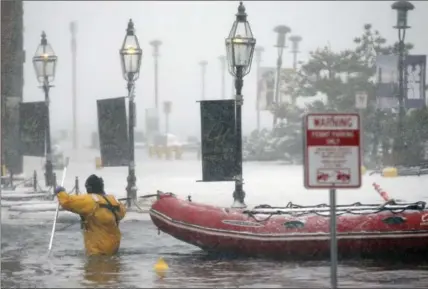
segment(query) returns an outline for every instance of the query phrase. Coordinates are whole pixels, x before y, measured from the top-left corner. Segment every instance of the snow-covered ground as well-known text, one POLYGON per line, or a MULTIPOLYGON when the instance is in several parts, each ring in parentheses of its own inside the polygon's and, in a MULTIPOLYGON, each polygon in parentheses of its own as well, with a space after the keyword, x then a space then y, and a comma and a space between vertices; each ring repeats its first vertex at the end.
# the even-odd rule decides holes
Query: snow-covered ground
MULTIPOLYGON (((195 154, 186 154, 183 160, 168 160, 148 159, 146 150, 137 151, 136 173, 137 177, 138 195, 152 194, 159 190, 176 193, 179 197, 185 198, 190 195, 193 201, 228 207, 233 203, 232 195, 234 188, 234 183, 230 182, 218 183, 207 183, 195 182, 201 178, 201 163, 197 159, 195 154)), ((285 205, 290 202, 307 205, 311 204, 328 203, 329 195, 327 190, 306 190, 303 185, 303 167, 283 165, 276 163, 262 163, 252 162, 244 164, 244 189, 246 193, 246 202, 249 207, 261 204, 269 204, 279 206, 285 205)), ((357 202, 368 203, 379 203, 383 201, 372 187, 373 182, 378 183, 391 197, 411 201, 428 200, 428 176, 413 177, 385 178, 378 175, 370 176, 364 175, 362 188, 357 190, 337 190, 337 203, 342 204, 357 202)), ((126 196, 125 190, 126 186, 127 168, 123 167, 95 169, 95 159, 98 151, 83 149, 76 152, 69 152, 70 162, 65 181, 65 187, 70 191, 74 186, 75 176, 79 177, 81 190, 85 180, 90 174, 94 173, 103 177, 106 191, 120 198, 126 196)), ((15 201, 11 199, 30 195, 29 193, 18 192, 2 192, 2 207, 9 207, 8 212, 18 218, 52 219, 56 205, 56 200, 50 201, 31 200, 27 201, 15 201)), ((38 168, 40 161, 35 158, 26 158, 26 170, 31 171, 38 168)), ((140 213, 130 212, 126 219, 131 220, 148 217, 140 213)), ((60 212, 60 215, 67 216, 67 212, 60 212)), ((148 208, 151 202, 147 202, 144 206, 148 208)), ((58 171, 57 175, 59 179, 62 172, 58 171)))
POLYGON ((10 201, 14 201, 31 200, 43 198, 47 198, 50 196, 46 193, 31 193, 21 192, 18 187, 18 189, 13 193, 9 194, 1 194, 1 199, 3 200, 10 201))
POLYGON ((1 203, 1 207, 5 207, 8 208, 13 206, 30 205, 35 206, 33 205, 39 206, 39 204, 50 204, 54 202, 47 200, 24 200, 20 201, 12 200, 2 200, 1 203))

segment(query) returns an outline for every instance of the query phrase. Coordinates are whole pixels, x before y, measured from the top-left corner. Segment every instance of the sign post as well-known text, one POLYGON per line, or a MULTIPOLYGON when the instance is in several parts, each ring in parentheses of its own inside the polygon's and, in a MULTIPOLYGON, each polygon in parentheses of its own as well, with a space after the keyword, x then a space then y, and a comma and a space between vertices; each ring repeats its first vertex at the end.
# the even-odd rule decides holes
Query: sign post
POLYGON ((332 188, 329 191, 330 215, 330 270, 331 288, 336 289, 338 284, 337 279, 337 271, 338 255, 337 240, 336 207, 336 189, 332 188))
POLYGON ((361 154, 360 139, 361 131, 359 114, 328 113, 322 114, 306 114, 304 121, 305 135, 305 149, 304 156, 305 160, 304 173, 304 184, 307 189, 329 189, 330 199, 330 247, 331 269, 331 288, 337 288, 337 264, 338 256, 336 224, 336 189, 341 188, 357 188, 361 187, 361 154))

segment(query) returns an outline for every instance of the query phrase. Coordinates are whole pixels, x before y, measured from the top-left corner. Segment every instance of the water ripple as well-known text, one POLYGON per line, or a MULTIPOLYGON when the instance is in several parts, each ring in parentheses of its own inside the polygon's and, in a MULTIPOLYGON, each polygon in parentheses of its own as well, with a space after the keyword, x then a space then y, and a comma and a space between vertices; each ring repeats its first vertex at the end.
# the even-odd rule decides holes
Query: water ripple
MULTIPOLYGON (((163 234, 159 236, 155 227, 149 222, 142 222, 130 222, 122 224, 123 240, 120 252, 117 256, 106 258, 85 258, 83 251, 82 237, 78 225, 57 233, 52 254, 47 257, 47 248, 50 232, 50 225, 10 225, 2 224, 2 287, 32 287, 115 288, 119 287, 136 288, 146 287, 169 288, 173 287, 204 288, 222 288, 231 287, 254 288, 329 287, 329 261, 289 262, 247 258, 218 258, 207 254, 194 247, 181 242, 163 234), (168 263, 171 268, 164 277, 159 277, 153 271, 153 266, 161 255, 168 263)), ((386 263, 370 260, 355 260, 341 262, 338 273, 341 286, 378 288, 425 287, 428 282, 428 264, 414 264, 386 263)))

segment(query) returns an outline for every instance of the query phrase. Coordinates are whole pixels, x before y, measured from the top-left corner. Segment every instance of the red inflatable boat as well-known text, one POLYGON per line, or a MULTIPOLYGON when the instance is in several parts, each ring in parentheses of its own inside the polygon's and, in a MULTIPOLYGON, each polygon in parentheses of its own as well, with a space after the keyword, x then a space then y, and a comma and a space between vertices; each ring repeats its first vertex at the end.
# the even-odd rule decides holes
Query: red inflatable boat
MULTIPOLYGON (((327 257, 329 253, 329 206, 324 204, 316 206, 300 206, 290 203, 285 207, 272 207, 265 205, 259 206, 250 210, 223 208, 195 203, 187 200, 178 199, 174 194, 158 192, 158 199, 152 206, 150 212, 151 219, 160 230, 180 240, 199 247, 207 251, 219 253, 229 253, 248 256, 259 256, 308 258, 327 257)), ((428 212, 423 201, 414 203, 364 205, 359 203, 345 206, 337 206, 337 226, 338 252, 340 256, 376 256, 398 254, 402 256, 412 254, 428 256, 428 212)))

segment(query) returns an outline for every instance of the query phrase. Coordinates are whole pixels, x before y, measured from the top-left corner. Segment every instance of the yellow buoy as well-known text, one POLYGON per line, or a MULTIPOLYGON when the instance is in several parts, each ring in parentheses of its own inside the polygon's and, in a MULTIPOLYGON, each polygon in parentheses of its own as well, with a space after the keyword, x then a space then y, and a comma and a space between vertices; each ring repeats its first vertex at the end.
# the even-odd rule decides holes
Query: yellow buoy
POLYGON ((365 166, 361 166, 361 175, 365 175, 366 171, 367 171, 365 166))
POLYGON ((175 146, 175 159, 177 160, 181 160, 182 158, 183 150, 182 152, 182 147, 180 146, 175 146))
POLYGON ((393 167, 387 167, 382 170, 382 176, 385 177, 397 177, 398 175, 398 173, 397 168, 393 167))
POLYGON ((164 277, 166 272, 169 268, 168 264, 166 263, 162 257, 160 257, 154 266, 154 270, 158 276, 163 277, 164 277))
POLYGON ((164 149, 160 146, 156 145, 155 147, 155 151, 157 156, 159 159, 162 158, 163 150, 164 149))
POLYGON ((155 147, 152 145, 150 145, 149 148, 149 156, 150 158, 154 157, 155 153, 155 147))

